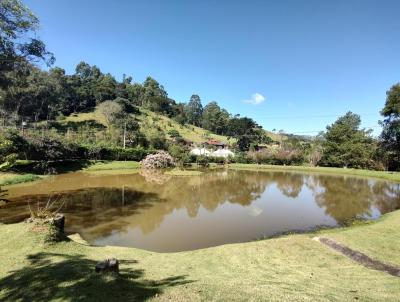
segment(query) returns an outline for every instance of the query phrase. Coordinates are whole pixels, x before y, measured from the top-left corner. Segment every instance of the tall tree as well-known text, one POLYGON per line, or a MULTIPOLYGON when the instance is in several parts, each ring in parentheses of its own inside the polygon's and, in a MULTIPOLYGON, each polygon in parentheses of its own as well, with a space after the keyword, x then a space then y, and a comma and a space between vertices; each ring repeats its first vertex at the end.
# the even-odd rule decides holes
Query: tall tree
POLYGON ((143 91, 140 95, 140 106, 151 107, 151 102, 159 98, 167 98, 168 96, 163 86, 159 84, 156 80, 150 77, 147 77, 143 84, 143 91))
POLYGON ((7 77, 6 72, 16 69, 21 62, 35 62, 42 60, 50 65, 55 61, 54 56, 46 48, 43 42, 34 36, 39 25, 39 21, 35 15, 19 0, 1 0, 0 3, 0 85, 4 88, 10 84, 10 81, 7 77))
POLYGON ((29 119, 35 122, 37 122, 42 119, 48 119, 59 109, 58 105, 60 104, 62 97, 62 88, 53 73, 42 71, 30 64, 27 68, 29 69, 28 73, 18 77, 18 72, 12 72, 14 84, 8 87, 5 92, 5 96, 2 105, 7 112, 16 114, 24 119, 29 119))
POLYGON ((188 103, 185 108, 185 111, 188 123, 192 124, 196 126, 200 126, 201 124, 201 119, 203 111, 203 106, 202 106, 200 97, 197 95, 192 95, 188 103))
POLYGON ((218 102, 209 102, 204 108, 202 115, 202 127, 213 132, 217 134, 223 134, 226 129, 226 126, 229 119, 229 114, 225 109, 221 109, 217 103, 218 102))
POLYGON ((250 118, 245 117, 241 117, 237 115, 229 120, 225 134, 229 136, 237 139, 237 146, 240 151, 248 151, 251 144, 256 144, 262 142, 265 135, 265 133, 259 125, 255 121, 250 118))
POLYGON ((116 95, 116 87, 117 83, 115 79, 111 74, 107 73, 107 74, 102 75, 97 79, 94 90, 94 94, 97 103, 100 103, 107 100, 111 100, 115 99, 116 95))
POLYGON ((349 112, 343 116, 338 118, 332 125, 328 126, 325 135, 325 141, 323 142, 324 152, 323 156, 321 160, 321 165, 339 167, 368 168, 372 166, 372 158, 375 152, 376 148, 374 141, 371 136, 371 130, 360 129, 361 120, 359 115, 349 112))
POLYGON ((385 105, 381 112, 384 117, 384 119, 381 123, 383 130, 381 134, 381 146, 384 152, 386 153, 388 161, 388 168, 392 170, 400 170, 400 83, 396 83, 398 84, 393 85, 390 90, 386 94, 387 96, 385 105))

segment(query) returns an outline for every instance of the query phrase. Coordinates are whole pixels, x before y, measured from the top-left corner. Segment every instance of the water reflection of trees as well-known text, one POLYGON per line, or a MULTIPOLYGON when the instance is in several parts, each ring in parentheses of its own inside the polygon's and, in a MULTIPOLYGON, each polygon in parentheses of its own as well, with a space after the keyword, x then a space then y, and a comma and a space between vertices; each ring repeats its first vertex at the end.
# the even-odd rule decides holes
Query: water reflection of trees
POLYGON ((155 193, 135 191, 129 188, 89 188, 85 189, 62 192, 52 196, 46 195, 39 195, 25 196, 14 200, 6 207, 1 207, 0 212, 2 217, 1 222, 10 223, 16 222, 30 216, 30 208, 34 209, 39 206, 43 206, 49 198, 52 200, 52 206, 55 210, 61 207, 61 212, 67 216, 67 227, 70 232, 77 232, 83 228, 101 228, 106 225, 108 229, 118 229, 122 227, 120 218, 129 217, 136 214, 145 209, 150 207, 155 203, 164 202, 155 193))
POLYGON ((370 216, 371 214, 370 210, 372 201, 371 190, 367 180, 358 178, 334 177, 320 176, 318 179, 319 185, 322 189, 322 191, 316 194, 315 198, 318 205, 325 208, 325 212, 332 217, 335 218, 337 222, 344 223, 350 220, 361 216, 362 215, 370 216))
POLYGON ((274 175, 274 180, 276 181, 277 187, 281 192, 283 194, 288 197, 293 198, 297 198, 299 195, 302 189, 304 182, 304 175, 296 173, 277 173, 275 177, 274 175))
MULTIPOLYGON (((138 228, 145 234, 150 233, 161 225, 166 216, 177 210, 185 209, 190 217, 197 217, 201 208, 211 212, 226 203, 248 206, 261 197, 268 187, 274 185, 288 198, 298 198, 305 186, 311 191, 318 205, 325 209, 325 213, 342 223, 352 218, 371 214, 371 207, 376 207, 380 212, 385 213, 400 207, 400 185, 358 178, 325 176, 321 175, 306 175, 298 173, 282 172, 263 172, 229 171, 219 170, 198 176, 190 177, 169 177, 160 182, 148 181, 153 178, 148 175, 130 175, 131 185, 108 188, 93 188, 70 191, 62 193, 65 204, 62 210, 67 216, 67 228, 71 231, 83 231, 89 239, 110 234, 114 231, 123 231, 129 227, 138 228)), ((21 217, 22 213, 29 214, 26 204, 27 197, 23 196, 0 209, 0 223, 4 217, 17 219, 21 217)), ((47 195, 37 196, 28 197, 30 198, 47 200, 47 195)))
POLYGON ((400 183, 377 182, 372 186, 373 197, 373 201, 374 205, 378 208, 381 213, 385 213, 400 209, 400 183))
POLYGON ((344 176, 320 176, 311 178, 305 183, 314 193, 317 204, 321 207, 325 208, 325 213, 334 218, 338 223, 343 224, 355 218, 365 218, 372 217, 372 208, 376 208, 379 212, 383 214, 398 208, 400 204, 400 191, 399 184, 395 184, 391 183, 360 178, 355 178, 344 176))

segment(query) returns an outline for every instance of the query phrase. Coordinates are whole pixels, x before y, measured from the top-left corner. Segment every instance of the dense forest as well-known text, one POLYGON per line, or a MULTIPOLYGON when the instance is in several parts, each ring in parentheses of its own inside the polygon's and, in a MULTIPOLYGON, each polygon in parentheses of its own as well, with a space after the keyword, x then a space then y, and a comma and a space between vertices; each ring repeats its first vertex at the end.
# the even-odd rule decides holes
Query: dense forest
POLYGON ((55 57, 35 35, 40 21, 19 0, 7 0, 0 3, 0 115, 2 123, 0 134, 0 164, 4 161, 3 167, 11 167, 17 159, 56 161, 66 159, 123 159, 138 160, 157 149, 167 150, 182 163, 205 160, 191 157, 188 152, 188 141, 182 138, 179 129, 169 130, 167 134, 157 126, 152 134, 145 133, 140 123, 140 117, 150 112, 167 117, 183 127, 201 127, 210 133, 227 137, 230 141, 229 145, 237 151, 237 156, 231 160, 242 162, 281 164, 304 164, 343 167, 400 170, 400 84, 396 84, 388 91, 385 105, 381 112, 383 131, 379 138, 374 138, 369 130, 361 129, 360 115, 348 112, 315 138, 307 139, 292 135, 282 135, 275 140, 251 118, 231 114, 215 102, 210 102, 203 107, 200 97, 194 93, 186 103, 171 99, 162 84, 150 76, 142 83, 135 82, 132 76, 124 74, 120 82, 110 73, 105 73, 97 66, 81 61, 75 68, 75 73, 67 74, 61 67, 54 67, 55 57), (95 120, 89 120, 65 126, 66 117, 95 111, 101 113, 106 123, 106 128, 95 120), (72 129, 78 134, 73 141, 68 130, 72 129))

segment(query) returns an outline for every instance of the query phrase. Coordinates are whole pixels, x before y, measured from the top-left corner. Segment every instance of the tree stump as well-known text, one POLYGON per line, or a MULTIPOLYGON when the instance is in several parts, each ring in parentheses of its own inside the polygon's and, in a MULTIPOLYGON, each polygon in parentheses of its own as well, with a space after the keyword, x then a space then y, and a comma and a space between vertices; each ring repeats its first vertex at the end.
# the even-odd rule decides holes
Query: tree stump
POLYGON ((56 216, 55 217, 51 219, 50 223, 56 227, 60 233, 64 233, 65 220, 65 216, 61 214, 56 214, 56 216))
POLYGON ((119 271, 119 262, 117 259, 113 258, 109 259, 107 259, 103 261, 97 263, 95 267, 95 271, 98 273, 104 273, 111 272, 118 273, 119 271))

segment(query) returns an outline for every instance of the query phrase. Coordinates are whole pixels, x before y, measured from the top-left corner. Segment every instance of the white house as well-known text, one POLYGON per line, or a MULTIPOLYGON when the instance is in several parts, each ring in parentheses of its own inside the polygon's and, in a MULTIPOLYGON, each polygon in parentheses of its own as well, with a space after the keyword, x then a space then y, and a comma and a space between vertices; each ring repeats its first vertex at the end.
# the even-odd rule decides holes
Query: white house
POLYGON ((219 149, 211 153, 211 156, 216 157, 221 157, 226 158, 235 156, 234 155, 234 153, 228 149, 219 149))
POLYGON ((195 148, 191 150, 190 153, 194 155, 199 155, 210 156, 211 154, 211 152, 204 148, 195 148))

